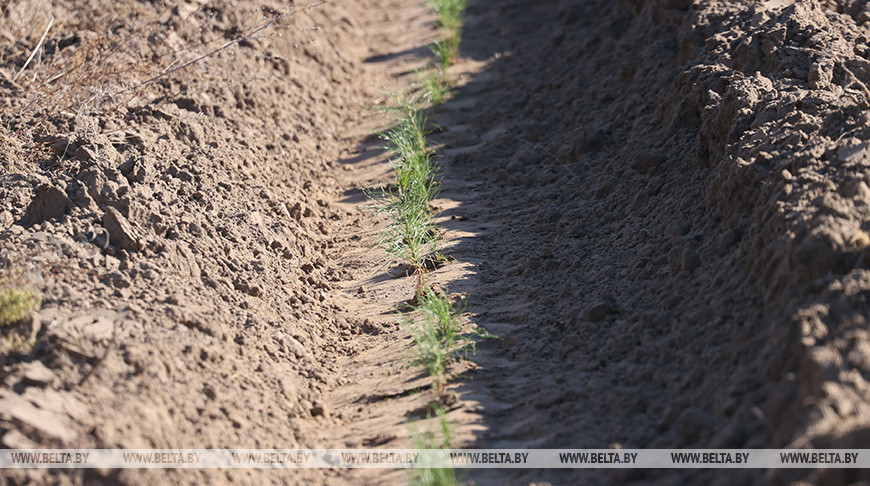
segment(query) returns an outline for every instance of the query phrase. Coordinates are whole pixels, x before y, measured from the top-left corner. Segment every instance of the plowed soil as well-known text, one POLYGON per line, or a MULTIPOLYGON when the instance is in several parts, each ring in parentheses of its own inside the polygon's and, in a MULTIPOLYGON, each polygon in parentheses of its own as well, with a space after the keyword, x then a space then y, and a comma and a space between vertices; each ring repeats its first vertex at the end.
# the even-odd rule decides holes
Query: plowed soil
MULTIPOLYGON (((486 448, 866 448, 870 442, 870 127, 870 6, 859 0, 694 1, 688 0, 497 0, 470 4, 451 100, 429 113, 443 178, 436 207, 449 261, 431 277, 466 301, 465 317, 500 337, 481 342, 472 361, 454 367, 448 407, 458 446, 486 448)), ((0 370, 0 441, 7 448, 274 448, 411 447, 408 422, 425 416, 427 377, 404 360, 411 342, 392 312, 414 295, 414 278, 373 248, 381 224, 367 208, 363 189, 389 180, 389 163, 374 132, 389 126, 379 108, 420 79, 416 72, 432 60, 427 44, 437 37, 433 16, 423 0, 365 0, 308 6, 234 0, 134 3, 12 0, 0 14, 0 278, 40 289, 44 302, 34 316, 2 330, 0 370), (265 29, 177 72, 169 71, 258 27, 265 29)), ((405 471, 128 470, 2 471, 0 484, 405 483, 405 471)), ((603 471, 480 470, 465 477, 480 484, 781 483, 849 484, 870 480, 866 471, 797 469, 772 471, 659 470, 603 471)))

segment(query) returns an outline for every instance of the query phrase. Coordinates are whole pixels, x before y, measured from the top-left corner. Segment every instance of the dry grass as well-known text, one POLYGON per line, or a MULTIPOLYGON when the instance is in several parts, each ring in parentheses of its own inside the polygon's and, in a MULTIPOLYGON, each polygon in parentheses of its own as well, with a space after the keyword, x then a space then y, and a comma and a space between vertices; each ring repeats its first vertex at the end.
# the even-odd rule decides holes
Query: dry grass
POLYGON ((99 132, 103 120, 112 117, 124 117, 128 110, 164 100, 166 94, 173 91, 192 94, 218 86, 226 86, 250 81, 246 74, 235 69, 229 61, 236 56, 267 57, 278 62, 279 57, 263 55, 261 51, 299 46, 314 40, 313 31, 319 29, 307 12, 317 5, 288 6, 279 10, 261 8, 239 12, 220 10, 203 1, 198 8, 190 4, 180 4, 172 9, 158 8, 146 2, 118 2, 111 8, 99 8, 68 2, 52 2, 40 0, 12 0, 0 6, 0 166, 0 172, 25 171, 31 162, 49 160, 51 154, 41 142, 47 136, 77 137, 82 129, 99 132))
POLYGON ((1 37, 17 39, 15 43, 0 52, 0 77, 19 92, 23 101, 14 111, 49 114, 60 112, 101 112, 117 109, 143 94, 143 88, 171 76, 182 76, 194 65, 204 66, 196 73, 198 79, 209 78, 208 62, 246 50, 252 54, 256 40, 268 37, 282 38, 282 42, 297 43, 310 41, 315 25, 301 26, 297 20, 309 7, 289 7, 279 10, 258 9, 236 21, 216 20, 215 14, 205 6, 191 10, 176 6, 167 20, 165 14, 143 4, 120 2, 115 10, 89 11, 85 8, 70 12, 55 12, 60 18, 72 20, 55 21, 52 8, 46 8, 47 14, 41 14, 33 2, 19 2, 5 7, 0 26, 1 37))

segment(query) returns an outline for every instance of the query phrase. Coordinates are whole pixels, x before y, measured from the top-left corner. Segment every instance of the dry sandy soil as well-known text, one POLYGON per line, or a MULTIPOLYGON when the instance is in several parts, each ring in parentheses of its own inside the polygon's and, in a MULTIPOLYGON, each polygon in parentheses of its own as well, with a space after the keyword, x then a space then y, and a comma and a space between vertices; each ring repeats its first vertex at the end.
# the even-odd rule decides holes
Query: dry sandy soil
MULTIPOLYGON (((432 273, 434 281, 467 298, 469 320, 501 337, 485 341, 451 386, 450 416, 463 447, 578 448, 690 448, 867 447, 870 442, 870 130, 870 6, 859 0, 496 0, 471 2, 453 98, 431 114, 444 180, 437 206, 450 263, 432 273)), ((391 313, 413 294, 414 280, 372 248, 380 223, 367 211, 362 190, 388 179, 389 166, 373 132, 387 125, 377 106, 390 102, 383 90, 406 90, 430 57, 426 44, 438 35, 423 0, 362 0, 288 9, 286 2, 237 0, 142 2, 12 0, 0 11, 0 273, 40 289, 44 305, 32 318, 2 330, 0 369, 0 440, 4 447, 183 448, 407 447, 410 420, 424 415, 426 377, 402 362, 411 341, 391 313), (267 22, 275 12, 289 14, 250 39, 144 86, 129 88, 267 22), (44 49, 21 71, 52 18, 44 49)), ((88 470, 75 472, 2 471, 0 484, 305 483, 403 483, 409 476, 400 471, 88 470)), ((480 484, 577 483, 849 484, 870 479, 866 471, 591 471, 484 470, 465 477, 480 484)))

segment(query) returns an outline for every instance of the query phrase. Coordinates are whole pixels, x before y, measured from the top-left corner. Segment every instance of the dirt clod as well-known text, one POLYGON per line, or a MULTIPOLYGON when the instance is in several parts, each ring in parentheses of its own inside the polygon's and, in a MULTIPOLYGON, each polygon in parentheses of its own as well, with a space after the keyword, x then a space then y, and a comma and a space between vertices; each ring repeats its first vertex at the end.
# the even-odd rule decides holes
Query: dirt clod
POLYGON ((50 384, 54 377, 54 372, 39 361, 34 361, 24 365, 22 368, 22 377, 25 382, 33 385, 44 386, 50 384))
POLYGON ((139 233, 127 219, 115 208, 107 208, 102 221, 104 227, 108 233, 110 243, 124 249, 135 251, 139 250, 142 245, 141 237, 139 233))
POLYGON ((59 188, 52 185, 42 184, 36 188, 33 199, 25 211, 22 220, 23 226, 31 226, 44 221, 58 219, 68 212, 74 205, 69 199, 64 191, 59 188))

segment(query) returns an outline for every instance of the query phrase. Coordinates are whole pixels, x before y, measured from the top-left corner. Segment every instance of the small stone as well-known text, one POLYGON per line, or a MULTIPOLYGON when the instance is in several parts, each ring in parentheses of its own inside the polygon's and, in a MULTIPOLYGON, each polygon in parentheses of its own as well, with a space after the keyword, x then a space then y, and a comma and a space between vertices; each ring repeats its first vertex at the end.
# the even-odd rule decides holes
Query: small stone
POLYGON ((365 294, 366 294, 367 290, 364 286, 360 286, 357 291, 357 293, 362 295, 365 294))
POLYGON ((39 361, 35 361, 24 364, 22 368, 23 376, 23 380, 28 383, 39 386, 44 386, 50 384, 54 378, 54 372, 39 361))
POLYGON ((78 206, 94 212, 98 211, 99 207, 96 202, 93 198, 89 193, 86 187, 82 185, 78 185, 78 186, 73 194, 72 199, 78 206))

